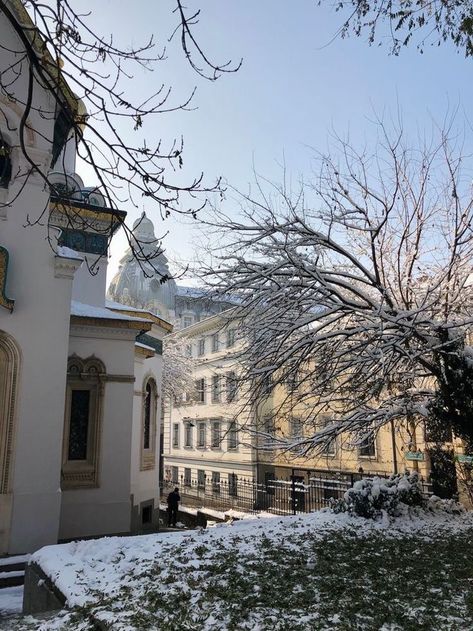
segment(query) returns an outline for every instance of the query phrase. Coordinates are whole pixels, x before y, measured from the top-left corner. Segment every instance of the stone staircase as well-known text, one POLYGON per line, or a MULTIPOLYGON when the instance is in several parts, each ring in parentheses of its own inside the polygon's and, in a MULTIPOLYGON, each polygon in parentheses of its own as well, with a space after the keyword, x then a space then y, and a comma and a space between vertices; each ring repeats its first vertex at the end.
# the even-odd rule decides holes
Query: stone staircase
POLYGON ((19 556, 13 556, 0 558, 0 590, 3 588, 15 586, 20 586, 24 584, 25 567, 29 560, 30 555, 21 555, 19 556))

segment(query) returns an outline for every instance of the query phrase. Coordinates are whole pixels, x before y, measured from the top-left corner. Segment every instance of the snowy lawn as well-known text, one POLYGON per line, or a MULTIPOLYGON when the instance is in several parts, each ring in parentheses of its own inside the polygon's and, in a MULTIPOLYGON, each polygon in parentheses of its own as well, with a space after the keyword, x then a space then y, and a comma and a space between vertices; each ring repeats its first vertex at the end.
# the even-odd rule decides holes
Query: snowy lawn
POLYGON ((433 630, 473 629, 473 515, 425 515, 421 517, 396 519, 392 525, 323 511, 309 515, 238 522, 203 531, 87 541, 43 548, 33 557, 55 581, 75 610, 41 623, 30 618, 12 624, 11 630, 75 629, 79 631, 106 628, 116 631, 149 630, 310 630, 433 630), (94 626, 98 620, 105 626, 94 626))

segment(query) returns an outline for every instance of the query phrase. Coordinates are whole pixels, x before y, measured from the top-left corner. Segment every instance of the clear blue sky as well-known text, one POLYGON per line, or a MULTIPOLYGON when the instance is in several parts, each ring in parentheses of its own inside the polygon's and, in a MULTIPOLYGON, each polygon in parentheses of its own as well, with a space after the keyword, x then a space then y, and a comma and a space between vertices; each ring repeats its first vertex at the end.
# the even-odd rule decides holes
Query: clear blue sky
MULTIPOLYGON (((294 178, 311 176, 311 147, 324 151, 331 130, 344 134, 349 130, 354 142, 369 142, 374 130, 372 123, 373 112, 395 114, 397 107, 401 108, 406 130, 412 134, 459 107, 457 119, 460 126, 473 112, 473 59, 466 59, 449 44, 427 48, 422 56, 413 45, 397 57, 389 56, 387 46, 369 47, 365 38, 336 39, 329 43, 343 19, 326 2, 319 8, 314 0, 200 0, 187 0, 188 8, 202 8, 200 24, 196 33, 208 53, 218 61, 243 58, 243 65, 238 73, 221 77, 217 82, 206 82, 194 74, 186 65, 177 40, 168 45, 168 59, 158 65, 152 74, 139 71, 128 85, 136 96, 149 94, 150 88, 162 82, 172 86, 176 103, 197 86, 193 111, 164 115, 146 130, 150 137, 168 139, 184 136, 184 174, 191 178, 202 170, 210 183, 220 174, 236 187, 245 189, 252 180, 253 161, 258 172, 271 179, 280 179, 280 163, 284 152, 287 169, 294 178)), ((115 40, 123 45, 141 43, 153 33, 158 41, 165 42, 176 19, 171 13, 173 1, 78 0, 78 6, 92 10, 97 31, 114 33, 115 40)), ((170 231, 164 244, 171 259, 192 257, 197 237, 191 228, 172 218, 162 223, 157 214, 153 216, 158 232, 170 231)), ((116 236, 112 248, 111 273, 116 269, 118 259, 125 247, 124 237, 116 236)), ((142 211, 125 206, 131 220, 142 211)))

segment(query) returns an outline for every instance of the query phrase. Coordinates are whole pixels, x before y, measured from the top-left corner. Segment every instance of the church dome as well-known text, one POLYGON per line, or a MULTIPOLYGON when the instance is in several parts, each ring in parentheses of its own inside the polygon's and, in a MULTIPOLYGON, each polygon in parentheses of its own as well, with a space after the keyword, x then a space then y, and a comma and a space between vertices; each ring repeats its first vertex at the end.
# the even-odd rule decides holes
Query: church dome
POLYGON ((149 243, 157 240, 154 231, 154 226, 151 220, 147 217, 145 212, 143 211, 141 216, 133 223, 132 233, 138 241, 144 241, 149 243))
POLYGON ((132 230, 133 236, 140 245, 147 260, 137 261, 129 247, 121 259, 119 269, 108 288, 108 297, 115 301, 136 307, 149 310, 166 318, 171 317, 175 309, 175 299, 177 291, 176 283, 171 277, 167 259, 161 249, 161 243, 156 237, 152 221, 144 213, 134 222, 132 230))

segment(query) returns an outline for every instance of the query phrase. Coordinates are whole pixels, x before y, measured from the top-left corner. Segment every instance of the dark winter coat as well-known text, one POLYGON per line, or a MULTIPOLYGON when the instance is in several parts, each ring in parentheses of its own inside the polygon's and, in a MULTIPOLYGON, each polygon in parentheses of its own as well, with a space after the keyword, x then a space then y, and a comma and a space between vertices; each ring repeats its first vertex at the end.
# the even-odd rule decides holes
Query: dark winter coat
POLYGON ((174 491, 170 492, 167 498, 168 509, 169 508, 177 508, 179 503, 181 499, 179 494, 177 491, 174 491))

